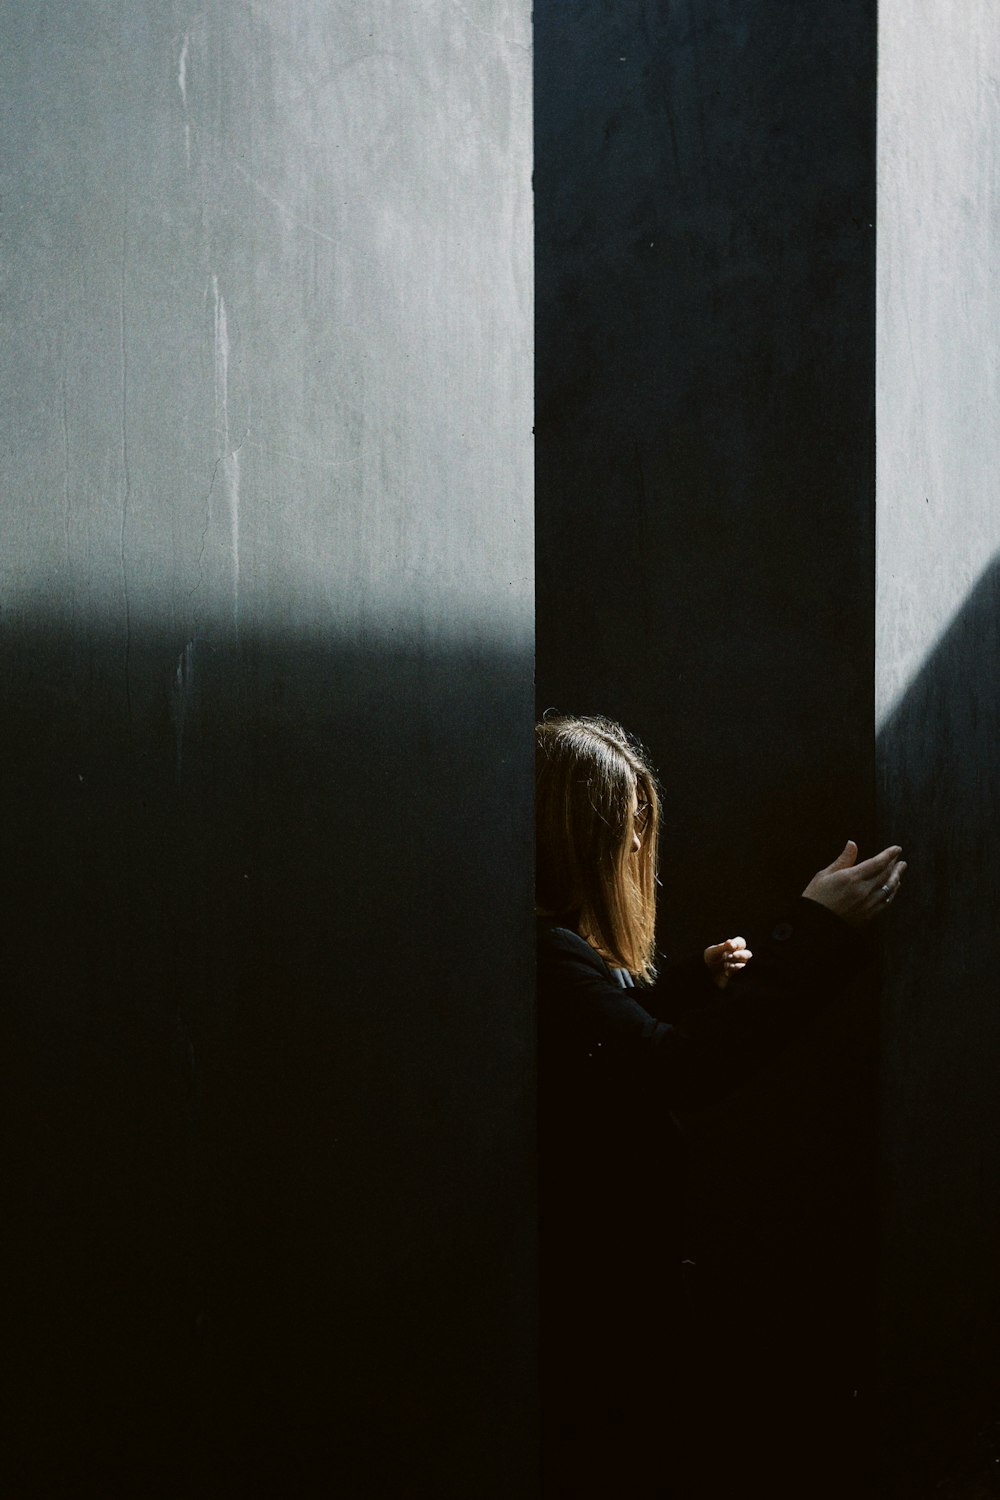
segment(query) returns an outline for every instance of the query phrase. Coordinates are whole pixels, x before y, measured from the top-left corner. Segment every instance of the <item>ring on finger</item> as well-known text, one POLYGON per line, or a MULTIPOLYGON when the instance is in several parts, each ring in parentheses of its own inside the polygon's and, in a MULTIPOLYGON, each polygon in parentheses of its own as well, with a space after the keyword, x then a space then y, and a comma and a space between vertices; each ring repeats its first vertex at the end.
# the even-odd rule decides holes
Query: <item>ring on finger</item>
POLYGON ((894 899, 895 889, 888 884, 884 884, 880 887, 887 905, 894 899))

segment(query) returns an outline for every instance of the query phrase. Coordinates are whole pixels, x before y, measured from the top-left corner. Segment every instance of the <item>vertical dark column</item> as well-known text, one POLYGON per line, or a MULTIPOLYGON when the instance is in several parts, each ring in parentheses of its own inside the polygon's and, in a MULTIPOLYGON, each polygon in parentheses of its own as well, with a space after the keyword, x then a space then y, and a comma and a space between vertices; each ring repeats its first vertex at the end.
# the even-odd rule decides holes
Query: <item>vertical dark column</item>
POLYGON ((871 757, 874 6, 867 2, 803 9, 774 1, 747 5, 541 5, 536 10, 537 596, 539 704, 619 713, 651 743, 664 776, 669 840, 678 860, 698 848, 666 906, 666 937, 688 937, 706 909, 743 910, 750 875, 769 893, 859 826, 871 757))
POLYGON ((530 16, 523 0, 443 6, 84 1, 71 7, 12 3, 3 9, 4 542, 0 550, 5 868, 3 1043, 4 1306, 4 1488, 20 1494, 336 1493, 531 1496, 535 1481, 531 867, 531 571, 530 16))
POLYGON ((915 10, 902 0, 881 0, 879 58, 879 137, 877 687, 880 818, 912 856, 912 886, 890 925, 885 964, 882 1091, 883 1184, 882 1349, 884 1496, 908 1496, 937 1476, 997 1388, 997 1347, 1000 1340, 1000 1024, 991 938, 1000 899, 1000 860, 995 833, 1000 815, 1000 506, 997 495, 1000 292, 1000 244, 996 208, 1000 108, 995 83, 1000 60, 1000 17, 991 5, 930 3, 915 10))
MULTIPOLYGON (((873 452, 875 4, 870 0, 815 6, 780 3, 541 3, 536 5, 537 707, 616 715, 645 740, 662 774, 666 811, 660 943, 675 953, 752 927, 853 837, 870 849, 873 838, 873 452)), ((694 1173, 691 1239, 704 1341, 724 1379, 724 1426, 745 1470, 769 1492, 861 1494, 869 1479, 875 1241, 872 1170, 876 1152, 871 994, 858 995, 727 1106, 688 1124, 694 1173)))

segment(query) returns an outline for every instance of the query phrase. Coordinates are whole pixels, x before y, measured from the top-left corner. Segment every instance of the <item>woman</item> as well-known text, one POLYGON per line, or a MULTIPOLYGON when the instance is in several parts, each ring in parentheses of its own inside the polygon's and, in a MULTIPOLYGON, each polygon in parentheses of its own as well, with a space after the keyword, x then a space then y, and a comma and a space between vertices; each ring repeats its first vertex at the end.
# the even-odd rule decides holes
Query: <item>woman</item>
POLYGON ((607 1495, 632 1500, 658 1495, 694 1500, 700 1459, 695 1444, 686 1307, 681 1282, 682 1141, 669 1112, 708 1104, 733 1088, 794 1035, 860 961, 857 932, 893 900, 905 868, 896 845, 860 864, 852 841, 833 864, 817 873, 753 956, 740 936, 713 945, 692 960, 657 971, 654 942, 659 802, 654 774, 642 751, 619 726, 601 718, 545 719, 536 729, 536 778, 541 1197, 543 1496, 607 1495))

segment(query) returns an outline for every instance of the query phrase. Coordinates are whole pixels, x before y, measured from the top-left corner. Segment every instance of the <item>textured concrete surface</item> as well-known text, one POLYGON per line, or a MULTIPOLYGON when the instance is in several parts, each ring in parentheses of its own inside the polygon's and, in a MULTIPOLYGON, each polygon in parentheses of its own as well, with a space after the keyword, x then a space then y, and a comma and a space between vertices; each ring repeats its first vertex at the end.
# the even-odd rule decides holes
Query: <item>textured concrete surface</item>
POLYGON ((18 1291, 3 1311, 10 1418, 42 1488, 193 1494, 194 1475, 230 1488, 241 1476, 286 1492, 324 1472, 352 1493, 531 1494, 534 1472, 530 872, 531 530, 530 19, 522 0, 188 5, 87 0, 68 6, 4 6, 2 675, 4 826, 14 887, 5 925, 6 1242, 18 1291))
POLYGON ((530 270, 525 241, 530 219, 529 24, 524 6, 305 5, 131 6, 95 2, 67 9, 14 4, 5 8, 5 394, 8 518, 3 561, 6 609, 16 618, 35 608, 73 618, 164 623, 178 636, 178 655, 194 631, 285 621, 350 636, 404 628, 525 640, 531 613, 530 539, 526 536, 530 413, 530 270))
POLYGON ((878 527, 877 714, 880 727, 892 711, 1000 549, 1000 514, 995 477, 998 443, 995 416, 1000 385, 1000 350, 994 332, 1000 322, 1000 231, 996 222, 997 142, 1000 135, 1000 24, 994 6, 974 0, 959 10, 942 0, 912 5, 903 0, 882 0, 879 19, 878 300, 878 527))
POLYGON ((992 4, 881 0, 879 36, 879 151, 877 395, 877 671, 880 818, 885 831, 905 845, 912 861, 912 885, 889 931, 885 969, 882 1085, 882 1359, 885 1495, 906 1495, 941 1468, 948 1450, 1000 1380, 1000 1122, 996 1086, 1000 1040, 991 930, 1000 899, 1000 872, 995 835, 1000 809, 1000 571, 1000 437, 996 417, 1000 370, 1000 223, 996 214, 1000 138, 1000 17, 992 4))

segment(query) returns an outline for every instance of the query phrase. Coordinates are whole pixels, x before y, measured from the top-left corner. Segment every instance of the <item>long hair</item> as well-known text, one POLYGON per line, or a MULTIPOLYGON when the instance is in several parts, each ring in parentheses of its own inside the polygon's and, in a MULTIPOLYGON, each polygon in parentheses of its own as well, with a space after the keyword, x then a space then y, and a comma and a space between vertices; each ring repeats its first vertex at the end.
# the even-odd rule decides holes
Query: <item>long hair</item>
POLYGON ((536 910, 581 933, 608 962, 649 983, 655 976, 655 920, 659 804, 655 775, 641 748, 618 724, 600 717, 562 717, 545 718, 536 727, 536 910), (645 808, 639 820, 633 820, 634 797, 645 808), (633 851, 633 835, 642 828, 640 850, 633 851))

